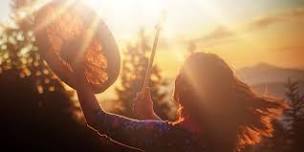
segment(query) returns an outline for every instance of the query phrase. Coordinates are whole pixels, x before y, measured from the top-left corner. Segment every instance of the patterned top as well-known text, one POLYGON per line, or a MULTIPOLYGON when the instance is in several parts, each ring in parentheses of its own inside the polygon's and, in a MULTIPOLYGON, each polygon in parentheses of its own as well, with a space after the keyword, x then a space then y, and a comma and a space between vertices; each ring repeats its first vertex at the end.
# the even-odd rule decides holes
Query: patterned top
POLYGON ((177 125, 173 125, 165 121, 153 120, 137 120, 131 119, 124 117, 106 113, 99 111, 96 118, 98 119, 97 130, 102 134, 106 134, 111 138, 117 141, 130 146, 135 147, 147 152, 196 152, 202 152, 206 151, 206 145, 204 141, 196 135, 193 134, 182 128, 177 125))

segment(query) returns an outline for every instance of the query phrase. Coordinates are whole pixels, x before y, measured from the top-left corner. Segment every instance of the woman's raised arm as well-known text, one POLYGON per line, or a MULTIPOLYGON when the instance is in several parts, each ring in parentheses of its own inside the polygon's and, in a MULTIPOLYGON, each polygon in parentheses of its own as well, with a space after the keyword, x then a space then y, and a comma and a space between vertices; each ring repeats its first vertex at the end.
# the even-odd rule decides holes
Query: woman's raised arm
POLYGON ((149 120, 140 121, 112 114, 109 114, 103 111, 99 105, 97 100, 93 92, 88 85, 84 79, 78 81, 77 92, 82 110, 86 119, 88 125, 98 131, 99 133, 108 135, 111 138, 119 142, 123 143, 127 145, 146 150, 152 148, 160 146, 160 143, 157 142, 161 137, 166 134, 165 132, 169 130, 170 126, 169 124, 163 121, 149 120))
POLYGON ((81 77, 78 81, 77 92, 81 108, 85 117, 87 124, 92 127, 95 128, 96 125, 98 121, 101 121, 95 116, 100 113, 104 113, 105 114, 101 108, 95 96, 95 95, 86 81, 82 78, 81 77))

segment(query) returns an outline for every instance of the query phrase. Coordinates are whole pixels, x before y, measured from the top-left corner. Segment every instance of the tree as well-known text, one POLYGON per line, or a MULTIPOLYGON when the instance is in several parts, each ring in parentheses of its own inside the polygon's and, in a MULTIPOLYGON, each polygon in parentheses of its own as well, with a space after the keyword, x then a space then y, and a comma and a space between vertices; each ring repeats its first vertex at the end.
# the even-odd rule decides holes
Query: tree
POLYGON ((291 142, 292 151, 298 152, 303 151, 304 151, 304 147, 303 143, 304 139, 304 94, 300 92, 300 82, 296 81, 293 81, 289 80, 287 86, 287 91, 286 95, 289 101, 289 108, 286 113, 286 120, 289 125, 288 130, 288 136, 292 143, 291 142))
POLYGON ((300 86, 300 82, 288 80, 286 87, 287 91, 286 92, 286 97, 288 100, 288 108, 284 111, 284 115, 280 121, 273 122, 274 130, 273 136, 269 138, 263 140, 261 144, 255 147, 253 147, 254 151, 269 152, 267 151, 284 152, 300 152, 304 150, 303 142, 304 138, 304 96, 301 92, 300 86))
MULTIPOLYGON (((120 86, 116 88, 116 92, 118 96, 118 101, 122 106, 122 110, 118 111, 118 113, 129 117, 135 117, 132 112, 132 104, 137 92, 139 92, 142 86, 146 68, 149 61, 148 57, 151 50, 151 48, 148 43, 149 41, 145 34, 144 30, 139 31, 139 38, 137 42, 133 45, 129 44, 124 54, 124 58, 123 62, 121 78, 120 77, 121 82, 120 86)), ((167 114, 172 112, 172 102, 169 101, 168 96, 169 93, 168 88, 169 82, 165 80, 161 74, 161 69, 156 65, 152 68, 150 85, 151 89, 151 95, 154 102, 154 108, 157 114, 162 118, 167 120, 170 119, 175 119, 173 115, 173 117, 167 114)))
POLYGON ((62 82, 53 74, 51 70, 39 55, 38 50, 35 44, 35 38, 33 32, 33 17, 29 14, 24 17, 20 11, 26 11, 22 8, 26 8, 34 1, 24 0, 12 0, 12 24, 5 26, 3 24, 4 29, 0 36, 0 108, 1 112, 0 119, 3 123, 0 127, 2 139, 6 139, 2 143, 2 149, 8 149, 8 151, 18 151, 26 149, 28 151, 130 151, 125 148, 102 138, 80 121, 77 116, 79 112, 72 99, 73 92, 67 90, 62 82))

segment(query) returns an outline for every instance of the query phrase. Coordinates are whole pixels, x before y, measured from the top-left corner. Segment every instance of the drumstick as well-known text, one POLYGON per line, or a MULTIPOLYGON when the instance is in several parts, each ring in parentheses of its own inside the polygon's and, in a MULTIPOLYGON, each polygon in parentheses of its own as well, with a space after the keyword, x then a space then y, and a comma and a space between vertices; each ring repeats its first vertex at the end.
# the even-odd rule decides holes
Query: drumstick
POLYGON ((161 28, 161 25, 162 23, 165 19, 165 15, 166 15, 164 11, 163 13, 160 21, 156 27, 156 33, 153 45, 151 54, 150 56, 148 65, 146 69, 143 83, 142 89, 144 89, 148 87, 149 87, 150 78, 153 66, 154 59, 155 57, 158 44, 161 28))

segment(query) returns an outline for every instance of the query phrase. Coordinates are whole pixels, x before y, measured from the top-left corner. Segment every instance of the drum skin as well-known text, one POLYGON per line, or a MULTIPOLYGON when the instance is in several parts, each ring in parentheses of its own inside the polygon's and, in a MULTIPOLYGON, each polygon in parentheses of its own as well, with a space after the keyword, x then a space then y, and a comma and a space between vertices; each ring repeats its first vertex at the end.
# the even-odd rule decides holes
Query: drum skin
POLYGON ((120 56, 118 48, 112 34, 109 29, 96 13, 85 5, 78 1, 60 0, 54 0, 43 7, 35 13, 35 33, 37 45, 41 56, 45 59, 49 66, 58 77, 72 88, 75 88, 76 84, 75 77, 80 74, 84 74, 85 77, 91 88, 95 93, 99 93, 103 92, 115 82, 119 74, 120 68, 120 56), (83 70, 83 73, 79 73, 74 69, 75 65, 82 66, 83 70))

